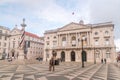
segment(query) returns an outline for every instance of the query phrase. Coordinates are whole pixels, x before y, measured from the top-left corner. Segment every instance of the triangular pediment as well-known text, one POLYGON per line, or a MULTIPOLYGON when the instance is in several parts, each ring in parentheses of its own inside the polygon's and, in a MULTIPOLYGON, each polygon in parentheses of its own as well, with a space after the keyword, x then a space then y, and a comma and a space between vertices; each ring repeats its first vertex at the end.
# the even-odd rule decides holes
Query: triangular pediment
POLYGON ((18 28, 14 28, 10 33, 12 34, 10 35, 21 34, 21 32, 18 28))
POLYGON ((61 31, 74 30, 85 28, 87 28, 87 26, 76 23, 72 23, 74 22, 71 23, 67 25, 66 25, 60 29, 58 30, 61 31))

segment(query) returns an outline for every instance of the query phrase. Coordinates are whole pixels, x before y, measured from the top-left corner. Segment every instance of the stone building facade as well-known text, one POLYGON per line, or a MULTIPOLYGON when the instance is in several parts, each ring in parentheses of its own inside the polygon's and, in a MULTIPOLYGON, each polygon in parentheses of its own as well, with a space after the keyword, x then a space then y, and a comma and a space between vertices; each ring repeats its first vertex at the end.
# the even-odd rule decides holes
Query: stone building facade
MULTIPOLYGON (((35 34, 25 31, 25 34, 24 43, 25 41, 24 46, 24 51, 26 51, 27 57, 27 59, 34 59, 38 57, 39 57, 43 58, 44 48, 43 50, 44 46, 44 39, 43 38, 38 36, 35 34)), ((9 33, 11 34, 10 37, 10 43, 9 52, 9 56, 12 57, 18 58, 19 54, 20 56, 19 46, 21 39, 21 30, 16 27, 9 33)))
POLYGON ((3 55, 6 55, 6 53, 8 53, 8 47, 9 47, 9 34, 10 34, 10 29, 6 27, 3 26, 0 26, 0 60, 2 58, 3 55), (3 54, 4 53, 4 54, 3 54))
MULTIPOLYGON (((13 29, 11 30, 6 27, 0 26, 0 59, 2 59, 3 54, 5 57, 6 58, 10 57, 17 58, 20 56, 19 45, 21 40, 21 36, 22 34, 21 30, 17 28, 17 26, 13 29)), ((38 57, 43 58, 44 48, 44 39, 43 37, 39 37, 38 35, 25 31, 25 39, 24 37, 25 44, 25 48, 24 48, 27 52, 26 51, 27 55, 27 58, 30 59, 34 59, 38 57)))
POLYGON ((88 62, 101 62, 101 59, 106 59, 108 63, 109 62, 114 62, 116 57, 115 47, 114 42, 114 24, 110 22, 94 24, 83 24, 85 23, 81 20, 79 23, 75 23, 73 22, 62 27, 54 30, 49 30, 44 33, 44 38, 45 42, 44 47, 44 61, 49 61, 52 55, 52 51, 54 50, 55 52, 56 50, 57 56, 56 58, 60 58, 62 61, 66 61, 67 62, 72 61, 81 62, 81 58, 82 46, 85 52, 84 56, 85 54, 85 61, 88 62), (83 42, 83 47, 82 45, 83 42))

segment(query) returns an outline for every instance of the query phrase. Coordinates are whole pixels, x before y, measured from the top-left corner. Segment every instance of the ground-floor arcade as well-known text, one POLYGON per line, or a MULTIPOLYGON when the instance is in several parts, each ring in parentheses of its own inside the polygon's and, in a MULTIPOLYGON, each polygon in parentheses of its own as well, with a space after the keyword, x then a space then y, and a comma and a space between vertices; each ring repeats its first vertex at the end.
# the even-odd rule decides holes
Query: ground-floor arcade
MULTIPOLYGON (((101 62, 102 58, 104 60, 105 58, 107 62, 115 62, 116 60, 116 55, 114 51, 114 49, 108 48, 95 48, 89 49, 91 48, 87 48, 83 50, 87 53, 84 53, 86 63, 87 62, 101 62)), ((55 49, 57 50, 54 49, 55 50, 57 54, 56 58, 61 59, 61 61, 69 62, 73 61, 77 62, 81 62, 82 58, 81 52, 83 51, 80 49, 55 49)), ((44 61, 49 61, 52 56, 52 53, 53 49, 50 50, 47 50, 44 55, 44 61)))

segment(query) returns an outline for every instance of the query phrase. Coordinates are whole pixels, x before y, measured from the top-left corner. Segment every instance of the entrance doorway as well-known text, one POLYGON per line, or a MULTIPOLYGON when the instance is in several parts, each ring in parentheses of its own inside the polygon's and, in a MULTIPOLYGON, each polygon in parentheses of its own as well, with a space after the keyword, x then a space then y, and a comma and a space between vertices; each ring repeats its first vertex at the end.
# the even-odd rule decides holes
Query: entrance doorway
POLYGON ((71 53, 71 61, 75 61, 75 52, 73 50, 71 53))
POLYGON ((15 57, 15 50, 13 48, 11 51, 12 55, 12 57, 15 57))
POLYGON ((65 61, 65 52, 63 50, 61 53, 61 61, 65 61))
POLYGON ((82 56, 83 61, 87 61, 87 55, 86 51, 83 51, 81 56, 82 56))
POLYGON ((14 52, 12 52, 12 57, 14 57, 14 52))

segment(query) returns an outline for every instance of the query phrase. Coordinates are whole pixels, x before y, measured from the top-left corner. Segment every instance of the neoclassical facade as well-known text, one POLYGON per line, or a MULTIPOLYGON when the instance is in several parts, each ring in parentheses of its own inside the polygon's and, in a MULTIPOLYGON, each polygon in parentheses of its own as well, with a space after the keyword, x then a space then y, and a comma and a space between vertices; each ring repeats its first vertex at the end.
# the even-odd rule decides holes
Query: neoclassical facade
POLYGON ((9 39, 10 29, 6 27, 2 26, 0 26, 0 60, 2 58, 3 54, 4 53, 8 53, 9 41, 9 39))
POLYGON ((116 57, 116 54, 114 42, 114 24, 111 22, 102 23, 94 24, 83 24, 85 23, 81 20, 79 23, 75 23, 73 22, 62 27, 54 30, 49 30, 44 33, 44 38, 45 42, 44 47, 44 61, 48 61, 51 57, 52 56, 52 52, 53 50, 56 51, 57 55, 56 59, 57 58, 59 58, 63 61, 69 62, 72 61, 81 62, 81 58, 82 46, 83 48, 83 50, 87 53, 83 54, 85 55, 85 61, 88 62, 101 62, 101 59, 106 59, 108 63, 109 62, 114 62, 116 57), (83 42, 83 45, 82 44, 83 42))

